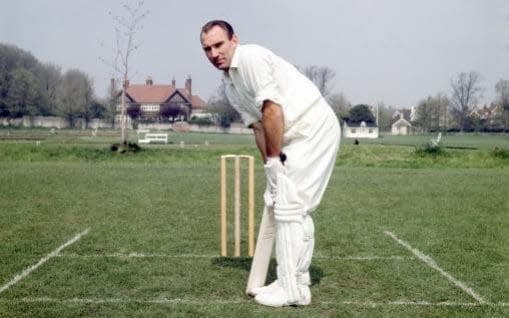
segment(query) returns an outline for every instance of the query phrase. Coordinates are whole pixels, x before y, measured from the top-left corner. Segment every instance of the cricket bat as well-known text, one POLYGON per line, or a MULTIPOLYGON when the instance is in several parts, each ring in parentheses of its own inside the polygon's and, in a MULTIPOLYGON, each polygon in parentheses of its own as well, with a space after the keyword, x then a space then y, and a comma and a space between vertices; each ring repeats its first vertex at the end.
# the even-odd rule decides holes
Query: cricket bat
POLYGON ((265 206, 262 216, 258 237, 247 283, 246 294, 251 295, 251 289, 264 286, 265 284, 272 253, 275 234, 275 224, 273 211, 269 211, 269 209, 273 209, 265 206))

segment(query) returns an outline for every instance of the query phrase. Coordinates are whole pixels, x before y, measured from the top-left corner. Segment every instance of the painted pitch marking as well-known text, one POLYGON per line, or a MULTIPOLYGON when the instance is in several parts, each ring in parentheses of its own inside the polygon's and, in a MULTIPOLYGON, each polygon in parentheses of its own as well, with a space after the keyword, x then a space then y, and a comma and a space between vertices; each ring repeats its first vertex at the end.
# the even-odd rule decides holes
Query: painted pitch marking
MULTIPOLYGON (((0 303, 8 303, 12 304, 21 303, 46 303, 69 304, 126 304, 133 303, 148 304, 171 305, 177 304, 188 305, 230 305, 247 303, 251 300, 242 298, 224 300, 218 299, 214 300, 210 299, 192 299, 180 298, 168 299, 164 298, 158 299, 111 298, 81 298, 61 299, 45 297, 26 297, 28 298, 8 299, 0 299, 0 303)), ((328 305, 335 305, 369 307, 369 308, 388 306, 408 306, 437 307, 479 307, 484 306, 503 307, 507 306, 507 303, 482 304, 478 302, 439 302, 417 301, 407 301, 403 300, 397 301, 377 302, 369 301, 354 301, 341 300, 337 301, 325 301, 317 302, 317 304, 328 305)))
POLYGON ((38 263, 27 268, 17 275, 10 281, 4 285, 0 287, 0 294, 21 280, 26 277, 32 272, 45 263, 50 259, 58 255, 62 250, 76 242, 89 232, 89 228, 84 231, 78 234, 70 240, 63 244, 53 251, 41 259, 40 259, 38 263))
MULTIPOLYGON (((55 256, 59 257, 80 258, 98 258, 102 257, 111 258, 202 258, 207 259, 221 257, 217 255, 199 254, 168 254, 150 253, 133 252, 129 253, 120 253, 98 254, 87 254, 83 255, 72 253, 62 253, 55 256)), ((316 259, 333 260, 358 261, 390 260, 414 260, 414 257, 393 255, 385 256, 378 256, 374 255, 368 256, 334 256, 316 255, 312 258, 316 259)))
POLYGON ((389 236, 399 244, 403 246, 430 267, 436 270, 445 277, 452 283, 471 296, 478 302, 481 304, 487 304, 487 301, 485 299, 464 283, 458 280, 444 270, 430 257, 424 254, 416 248, 412 247, 409 243, 404 241, 400 239, 393 233, 389 231, 384 231, 385 234, 389 236))

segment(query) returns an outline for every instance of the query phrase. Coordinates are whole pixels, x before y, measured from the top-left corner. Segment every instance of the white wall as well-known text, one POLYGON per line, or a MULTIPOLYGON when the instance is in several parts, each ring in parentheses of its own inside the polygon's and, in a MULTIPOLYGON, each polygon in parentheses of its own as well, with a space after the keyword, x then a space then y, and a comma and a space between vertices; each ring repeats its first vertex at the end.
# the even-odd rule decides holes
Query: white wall
MULTIPOLYGON (((215 125, 207 126, 191 125, 185 122, 178 122, 173 124, 169 123, 138 124, 138 129, 145 129, 154 131, 165 130, 172 130, 180 132, 187 132, 220 133, 245 134, 252 134, 252 130, 241 124, 236 123, 225 129, 215 125)), ((0 126, 31 127, 55 128, 60 129, 70 128, 69 124, 65 118, 48 116, 35 116, 31 118, 28 116, 21 118, 13 119, 0 117, 0 126)), ((106 121, 101 119, 91 119, 88 124, 88 129, 93 129, 97 128, 102 129, 111 129, 112 125, 110 121, 106 121)), ((83 119, 77 119, 74 126, 77 128, 85 129, 85 124, 83 119)), ((129 129, 132 129, 131 123, 129 120, 128 125, 129 129)), ((115 126, 116 129, 120 129, 119 122, 115 126)))
POLYGON ((343 136, 346 138, 367 138, 374 139, 379 137, 379 128, 377 127, 363 127, 359 126, 351 127, 344 123, 343 128, 343 136))

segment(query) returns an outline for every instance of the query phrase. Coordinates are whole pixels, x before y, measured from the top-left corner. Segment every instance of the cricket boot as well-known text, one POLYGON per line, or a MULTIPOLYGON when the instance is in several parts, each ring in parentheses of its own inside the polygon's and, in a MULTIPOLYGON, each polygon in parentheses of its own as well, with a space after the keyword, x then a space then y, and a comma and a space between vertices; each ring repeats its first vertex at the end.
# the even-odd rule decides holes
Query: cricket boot
POLYGON ((279 286, 277 279, 270 284, 265 286, 254 288, 251 289, 250 294, 250 295, 255 296, 259 295, 260 294, 273 293, 271 292, 275 291, 279 286))

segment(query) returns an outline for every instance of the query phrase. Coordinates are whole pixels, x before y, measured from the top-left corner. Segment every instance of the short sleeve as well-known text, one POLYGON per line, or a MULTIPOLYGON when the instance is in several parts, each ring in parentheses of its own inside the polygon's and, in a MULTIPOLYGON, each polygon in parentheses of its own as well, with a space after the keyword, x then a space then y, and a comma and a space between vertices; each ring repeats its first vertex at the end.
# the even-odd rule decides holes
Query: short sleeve
POLYGON ((247 52, 246 56, 243 60, 243 64, 241 68, 245 79, 245 83, 249 91, 253 92, 255 105, 257 109, 261 110, 263 106, 263 102, 266 100, 270 100, 281 105, 282 103, 282 98, 275 75, 275 71, 274 62, 268 50, 267 52, 257 49, 259 50, 251 50, 247 52))

